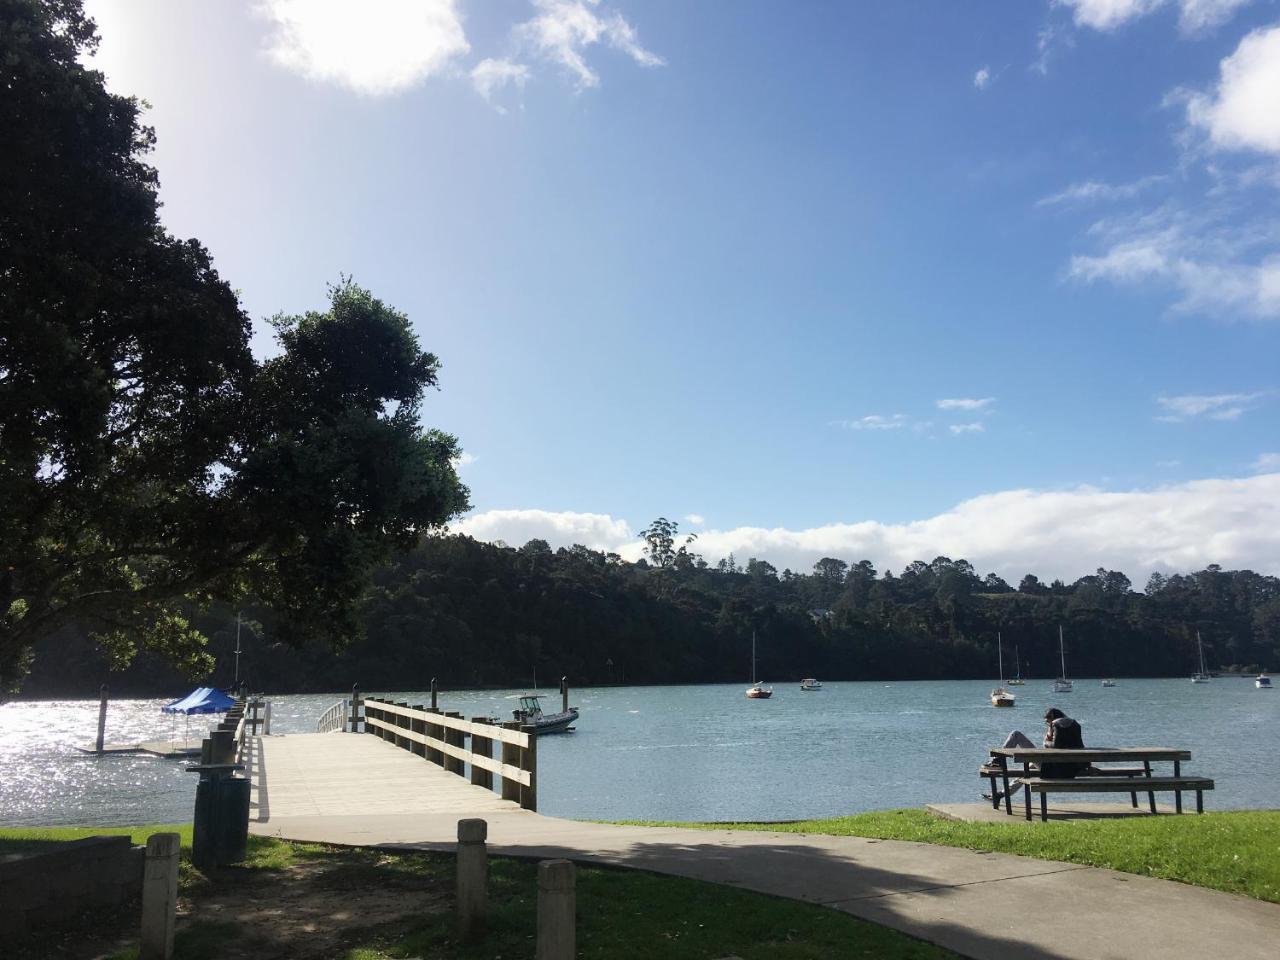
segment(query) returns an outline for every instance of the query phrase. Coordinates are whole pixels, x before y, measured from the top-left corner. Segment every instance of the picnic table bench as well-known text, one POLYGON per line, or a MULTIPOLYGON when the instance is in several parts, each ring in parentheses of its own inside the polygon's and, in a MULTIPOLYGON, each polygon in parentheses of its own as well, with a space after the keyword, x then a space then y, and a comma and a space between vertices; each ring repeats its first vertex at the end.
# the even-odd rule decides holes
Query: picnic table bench
POLYGON ((1155 792, 1171 792, 1175 794, 1175 810, 1182 813, 1182 792, 1195 792, 1197 813, 1203 813, 1203 791, 1214 789, 1214 781, 1208 778, 1182 775, 1181 763, 1191 758, 1190 751, 1166 748, 1140 747, 1135 748, 1062 749, 1050 748, 991 748, 991 760, 980 768, 979 773, 990 780, 994 807, 998 809, 999 801, 995 785, 998 778, 1002 784, 1006 813, 1012 815, 1010 779, 1015 777, 1018 782, 1013 789, 1023 788, 1026 820, 1032 820, 1031 793, 1039 793, 1041 820, 1047 821, 1047 797, 1049 793, 1129 792, 1134 808, 1138 806, 1137 793, 1148 794, 1151 813, 1156 813, 1155 792), (1073 763, 1086 765, 1086 769, 1074 778, 1044 777, 1031 764, 1054 764, 1073 763), (1151 767, 1153 762, 1172 762, 1174 776, 1154 776, 1151 767), (1099 763, 1126 763, 1138 762, 1141 766, 1098 767, 1099 763), (1015 764, 1021 764, 1021 770, 1009 769, 1015 764))

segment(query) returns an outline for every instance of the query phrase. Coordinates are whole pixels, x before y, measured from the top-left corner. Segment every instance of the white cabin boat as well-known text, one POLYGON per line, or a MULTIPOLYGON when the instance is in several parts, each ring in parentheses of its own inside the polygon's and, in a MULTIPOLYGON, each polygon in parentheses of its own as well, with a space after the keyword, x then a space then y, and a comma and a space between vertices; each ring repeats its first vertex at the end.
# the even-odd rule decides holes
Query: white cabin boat
POLYGON ((1270 677, 1264 673, 1255 678, 1255 687, 1258 689, 1272 689, 1272 681, 1270 677))
POLYGON ((819 691, 823 688, 821 682, 814 678, 805 678, 800 681, 800 689, 803 691, 819 691))

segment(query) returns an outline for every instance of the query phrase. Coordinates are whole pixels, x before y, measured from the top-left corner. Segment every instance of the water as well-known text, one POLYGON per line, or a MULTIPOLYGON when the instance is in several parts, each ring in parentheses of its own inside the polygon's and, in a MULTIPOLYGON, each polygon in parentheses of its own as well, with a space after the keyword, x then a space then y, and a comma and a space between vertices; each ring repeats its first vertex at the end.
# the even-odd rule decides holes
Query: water
MULTIPOLYGON (((1183 679, 1122 680, 1114 689, 1102 689, 1097 680, 1078 680, 1073 694, 1053 695, 1047 681, 1031 681, 1018 692, 1018 707, 1000 711, 988 705, 989 682, 828 683, 822 692, 802 693, 795 684, 777 685, 772 701, 747 701, 741 685, 603 688, 575 690, 570 700, 583 710, 576 733, 539 741, 539 801, 544 814, 593 819, 768 820, 804 818, 935 802, 976 800, 982 785, 974 770, 987 751, 1017 725, 1038 742, 1045 708, 1056 704, 1081 721, 1087 746, 1170 746, 1190 749, 1194 758, 1184 771, 1214 777, 1218 789, 1207 797, 1209 809, 1279 807, 1280 691, 1259 691, 1246 679, 1224 678, 1200 686, 1183 679)), ((71 744, 89 744, 96 733, 97 700, 11 703, 0 709, 0 825, 119 824, 189 820, 196 780, 179 762, 132 755, 97 757, 78 754, 71 744)), ((182 737, 184 722, 160 715, 161 700, 112 701, 108 719, 108 742, 182 737)), ((311 732, 320 713, 342 695, 273 696, 273 733, 311 732)), ((440 706, 470 716, 494 713, 508 717, 514 692, 441 693, 440 706)), ((393 699, 421 704, 428 694, 397 692, 393 699)), ((193 737, 208 725, 208 718, 191 719, 193 737)))

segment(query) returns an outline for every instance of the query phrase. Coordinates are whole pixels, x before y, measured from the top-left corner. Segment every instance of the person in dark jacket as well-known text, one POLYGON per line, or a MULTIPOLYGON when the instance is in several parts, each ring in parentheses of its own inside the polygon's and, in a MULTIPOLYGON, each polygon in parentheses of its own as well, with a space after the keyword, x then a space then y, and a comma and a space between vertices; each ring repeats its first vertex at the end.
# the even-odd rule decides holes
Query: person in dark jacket
MULTIPOLYGON (((1055 706, 1047 710, 1044 716, 1046 729, 1041 746, 1046 749, 1084 749, 1081 725, 1055 706)), ((1071 779, 1080 774, 1089 765, 1081 763, 1042 763, 1038 769, 1032 768, 1041 777, 1053 779, 1071 779)), ((1035 747, 1034 743, 1019 730, 1015 730, 1006 739, 1002 747, 1030 749, 1035 747)), ((997 802, 1005 797, 1003 791, 998 791, 993 799, 997 802)), ((1010 792, 1021 783, 1015 780, 1010 782, 1010 792)), ((1004 757, 999 757, 993 761, 1003 765, 1004 757)))

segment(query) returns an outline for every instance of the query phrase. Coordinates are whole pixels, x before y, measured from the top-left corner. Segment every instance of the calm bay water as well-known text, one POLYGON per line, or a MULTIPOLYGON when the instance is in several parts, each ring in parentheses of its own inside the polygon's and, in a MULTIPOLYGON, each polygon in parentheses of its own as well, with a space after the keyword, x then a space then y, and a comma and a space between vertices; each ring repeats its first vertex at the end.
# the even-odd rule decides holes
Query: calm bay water
MULTIPOLYGON (((539 743, 540 807, 545 814, 592 819, 781 820, 977 798, 981 787, 974 770, 988 748, 1017 726, 1039 741, 1044 709, 1056 704, 1081 721, 1087 746, 1170 746, 1190 748, 1194 759, 1184 770, 1215 777, 1218 789, 1207 800, 1209 809, 1280 807, 1279 691, 1259 691, 1246 679, 1223 678, 1196 686, 1183 679, 1121 680, 1118 688, 1102 689, 1098 680, 1078 680, 1073 694, 1054 695, 1047 681, 1028 681, 1013 710, 996 710, 987 703, 988 682, 831 682, 822 692, 802 693, 795 684, 777 685, 771 701, 746 701, 741 685, 601 688, 574 690, 570 701, 583 710, 575 734, 544 737, 539 743)), ((0 825, 175 823, 191 816, 195 779, 179 762, 134 755, 95 757, 75 752, 73 744, 91 744, 96 731, 97 700, 10 703, 0 707, 0 825)), ((128 700, 110 704, 108 742, 182 738, 185 723, 159 714, 163 700, 128 700)), ((310 732, 321 712, 341 695, 273 696, 273 733, 310 732)), ((514 691, 441 693, 440 706, 469 716, 493 713, 509 718, 514 691)), ((420 704, 428 694, 396 691, 394 699, 420 704)), ((200 737, 209 719, 192 718, 191 736, 200 737)))

